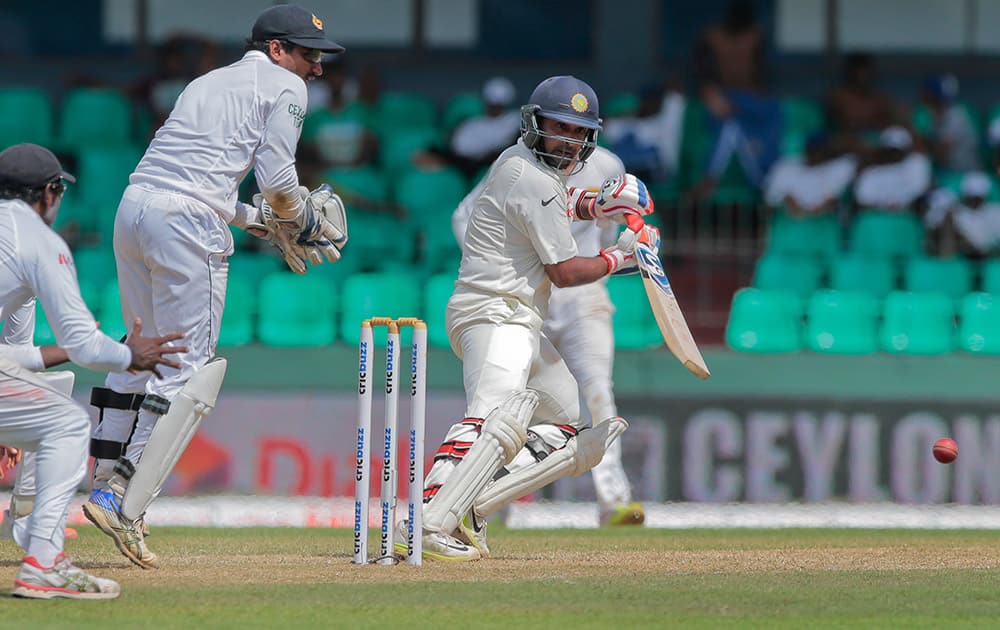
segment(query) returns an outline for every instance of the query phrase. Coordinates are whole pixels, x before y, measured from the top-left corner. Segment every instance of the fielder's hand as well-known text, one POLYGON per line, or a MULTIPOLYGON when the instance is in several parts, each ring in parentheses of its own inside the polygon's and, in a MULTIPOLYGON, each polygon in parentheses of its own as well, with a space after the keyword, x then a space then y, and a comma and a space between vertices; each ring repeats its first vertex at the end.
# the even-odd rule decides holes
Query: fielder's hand
POLYGON ((13 469, 21 461, 24 453, 19 449, 15 447, 0 445, 0 480, 5 479, 5 470, 13 469))
POLYGON ((132 357, 128 372, 135 373, 146 371, 150 371, 159 378, 163 378, 158 366, 162 365, 178 369, 182 369, 180 363, 163 355, 185 353, 189 351, 186 346, 171 346, 166 344, 183 338, 183 333, 174 333, 158 337, 142 337, 142 320, 136 316, 133 323, 133 327, 125 342, 131 352, 132 357))

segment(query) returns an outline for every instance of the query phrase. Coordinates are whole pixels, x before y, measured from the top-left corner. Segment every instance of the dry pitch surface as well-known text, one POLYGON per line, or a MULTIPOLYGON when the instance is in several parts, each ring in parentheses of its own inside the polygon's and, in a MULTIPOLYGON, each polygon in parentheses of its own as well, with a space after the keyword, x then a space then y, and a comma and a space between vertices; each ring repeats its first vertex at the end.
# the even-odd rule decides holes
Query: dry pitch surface
MULTIPOLYGON (((125 594, 115 602, 38 602, 0 598, 0 619, 16 619, 18 627, 106 627, 110 617, 116 627, 440 627, 461 624, 473 627, 707 627, 925 627, 940 626, 998 627, 1000 618, 1000 533, 989 531, 821 530, 496 530, 491 537, 495 558, 473 563, 357 567, 350 563, 350 532, 343 530, 162 528, 148 540, 165 565, 158 571, 143 571, 130 565, 97 530, 85 526, 69 549, 79 565, 121 582, 125 594)), ((15 546, 4 540, 2 568, 10 585, 17 566, 15 546)))

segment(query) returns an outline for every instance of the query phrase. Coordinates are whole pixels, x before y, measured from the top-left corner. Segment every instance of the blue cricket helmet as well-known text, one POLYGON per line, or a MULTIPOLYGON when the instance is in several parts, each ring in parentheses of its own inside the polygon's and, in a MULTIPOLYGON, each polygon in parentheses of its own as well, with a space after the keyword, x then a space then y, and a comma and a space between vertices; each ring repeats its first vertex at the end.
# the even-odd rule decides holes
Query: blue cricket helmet
POLYGON ((578 158, 580 167, 596 148, 597 133, 602 129, 597 95, 589 85, 576 77, 566 75, 550 77, 541 82, 534 90, 528 103, 521 108, 522 117, 521 132, 525 145, 552 166, 557 167, 565 161, 565 157, 548 154, 543 151, 542 137, 560 137, 540 131, 539 116, 574 125, 578 125, 591 130, 583 142, 578 158))

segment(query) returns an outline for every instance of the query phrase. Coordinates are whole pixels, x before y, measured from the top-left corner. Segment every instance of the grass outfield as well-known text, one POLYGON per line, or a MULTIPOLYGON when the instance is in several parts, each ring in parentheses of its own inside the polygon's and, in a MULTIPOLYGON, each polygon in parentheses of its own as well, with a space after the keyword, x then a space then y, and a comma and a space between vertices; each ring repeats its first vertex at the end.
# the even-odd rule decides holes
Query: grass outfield
MULTIPOLYGON (((29 601, 0 596, 0 625, 21 628, 172 628, 431 627, 560 628, 705 627, 998 627, 1000 612, 1000 533, 989 531, 859 530, 497 530, 492 533, 493 559, 470 563, 356 567, 350 564, 351 533, 347 530, 158 528, 148 542, 164 563, 160 570, 142 571, 119 556, 110 541, 92 527, 81 527, 80 538, 67 547, 79 565, 123 583, 123 597, 113 602, 29 601)), ((19 561, 14 543, 2 540, 5 593, 9 593, 19 561)))

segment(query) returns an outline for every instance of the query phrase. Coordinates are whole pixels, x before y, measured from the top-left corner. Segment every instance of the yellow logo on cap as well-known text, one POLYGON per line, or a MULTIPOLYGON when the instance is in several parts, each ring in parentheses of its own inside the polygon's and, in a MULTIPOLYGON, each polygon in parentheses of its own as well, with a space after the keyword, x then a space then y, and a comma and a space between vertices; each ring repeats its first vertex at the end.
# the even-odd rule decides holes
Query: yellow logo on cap
POLYGON ((320 30, 323 30, 323 22, 316 15, 312 15, 312 21, 315 27, 320 30))
POLYGON ((573 109, 578 112, 582 113, 587 111, 589 104, 587 97, 581 93, 575 93, 571 99, 570 103, 573 109))

